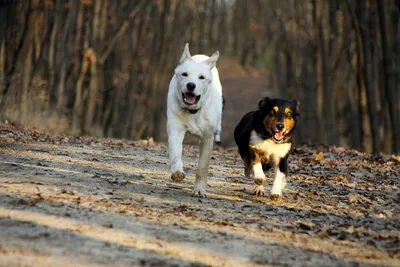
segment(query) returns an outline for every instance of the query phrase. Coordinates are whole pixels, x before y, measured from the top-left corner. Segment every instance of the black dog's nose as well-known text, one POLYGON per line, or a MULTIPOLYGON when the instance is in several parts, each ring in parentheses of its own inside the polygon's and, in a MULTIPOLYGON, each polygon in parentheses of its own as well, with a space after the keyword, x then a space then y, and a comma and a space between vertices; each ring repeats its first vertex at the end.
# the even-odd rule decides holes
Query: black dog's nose
POLYGON ((188 83, 187 84, 187 89, 192 92, 195 90, 196 86, 194 83, 190 82, 188 83))
POLYGON ((280 131, 282 131, 284 128, 284 124, 282 123, 278 123, 276 126, 276 128, 280 131))

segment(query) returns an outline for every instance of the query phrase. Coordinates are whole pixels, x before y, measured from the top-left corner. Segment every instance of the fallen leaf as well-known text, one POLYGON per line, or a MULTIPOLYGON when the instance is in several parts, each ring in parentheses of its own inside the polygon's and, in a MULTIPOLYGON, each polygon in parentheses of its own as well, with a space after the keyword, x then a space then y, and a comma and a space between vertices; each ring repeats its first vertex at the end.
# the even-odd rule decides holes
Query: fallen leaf
POLYGON ((349 203, 356 203, 358 202, 358 198, 357 195, 353 194, 350 194, 347 196, 349 203))
POLYGON ((300 222, 299 221, 298 226, 301 230, 308 231, 312 230, 314 227, 315 226, 311 223, 307 222, 300 222))
POLYGON ((329 236, 326 230, 321 230, 317 232, 316 235, 322 239, 329 239, 329 236))
POLYGON ((156 145, 156 142, 155 142, 153 137, 150 137, 148 140, 148 144, 149 146, 153 146, 156 145))
POLYGON ((325 165, 327 165, 331 167, 339 165, 339 161, 337 160, 330 160, 326 162, 325 161, 325 165))
POLYGON ((317 192, 307 192, 306 195, 307 197, 311 198, 315 196, 316 194, 317 196, 317 192))
POLYGON ((29 200, 22 199, 22 198, 17 201, 18 204, 23 205, 33 206, 42 201, 43 201, 43 198, 39 195, 38 197, 33 199, 29 200))
POLYGON ((348 184, 349 182, 348 178, 346 176, 342 175, 336 175, 331 178, 334 182, 339 183, 348 184))
POLYGON ((140 140, 139 143, 141 146, 147 146, 148 144, 148 140, 140 140))
POLYGON ((322 151, 318 153, 315 159, 317 161, 319 161, 323 159, 324 158, 324 154, 322 151))
POLYGON ((392 154, 391 159, 392 159, 398 162, 399 164, 400 162, 400 154, 399 156, 393 155, 392 154))
POLYGON ((190 212, 186 212, 183 214, 187 217, 192 217, 193 218, 198 217, 196 213, 192 211, 188 211, 190 212))
POLYGON ((215 221, 216 226, 217 225, 228 226, 234 226, 234 224, 227 220, 222 220, 224 221, 215 221))

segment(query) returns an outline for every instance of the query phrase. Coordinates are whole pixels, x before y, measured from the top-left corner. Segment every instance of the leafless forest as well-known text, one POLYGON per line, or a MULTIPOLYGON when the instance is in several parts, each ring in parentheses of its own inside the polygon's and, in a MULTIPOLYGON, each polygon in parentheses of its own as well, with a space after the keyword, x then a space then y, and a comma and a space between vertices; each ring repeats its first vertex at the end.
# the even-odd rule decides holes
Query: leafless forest
MULTIPOLYGON (((192 52, 210 54, 217 50, 221 52, 221 66, 225 59, 230 59, 229 63, 267 70, 265 95, 295 98, 301 102, 302 116, 296 142, 333 145, 343 145, 365 151, 400 153, 400 0, 288 0, 284 1, 272 0, 161 0, 153 1, 119 0, 58 0, 0 0, 0 116, 16 123, 35 126, 49 124, 57 130, 72 134, 137 139, 152 136, 158 141, 165 140, 165 99, 169 80, 185 42, 190 42, 192 52)), ((249 111, 257 103, 229 102, 229 86, 225 86, 227 106, 244 105, 249 111)), ((228 122, 234 125, 237 121, 227 118, 228 122)), ((249 89, 243 84, 242 92, 249 89)))

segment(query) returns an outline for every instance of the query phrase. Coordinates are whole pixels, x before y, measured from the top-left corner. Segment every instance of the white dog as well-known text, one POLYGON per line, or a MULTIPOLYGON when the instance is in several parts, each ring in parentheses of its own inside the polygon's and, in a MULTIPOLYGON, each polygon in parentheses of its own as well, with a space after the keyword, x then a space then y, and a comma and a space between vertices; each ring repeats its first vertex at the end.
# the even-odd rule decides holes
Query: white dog
POLYGON ((185 177, 182 160, 182 144, 187 131, 201 140, 199 161, 193 193, 194 196, 199 196, 206 197, 206 190, 208 169, 213 147, 214 137, 216 142, 220 142, 221 122, 223 105, 222 88, 219 78, 218 72, 215 66, 219 56, 219 51, 215 52, 211 57, 200 55, 191 56, 189 50, 189 45, 186 43, 182 56, 169 85, 167 105, 167 126, 169 155, 171 167, 171 179, 175 181, 182 181, 185 177))

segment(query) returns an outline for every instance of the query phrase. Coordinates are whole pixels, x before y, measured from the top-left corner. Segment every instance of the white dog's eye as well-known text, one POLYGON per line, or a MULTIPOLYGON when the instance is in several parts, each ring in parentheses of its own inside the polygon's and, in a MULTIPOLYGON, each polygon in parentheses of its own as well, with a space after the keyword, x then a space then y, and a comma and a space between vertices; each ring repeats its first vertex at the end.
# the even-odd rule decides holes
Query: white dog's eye
POLYGON ((202 75, 198 77, 200 78, 198 79, 204 79, 206 78, 202 75))
POLYGON ((183 75, 181 76, 187 77, 189 75, 185 72, 181 74, 183 75))

